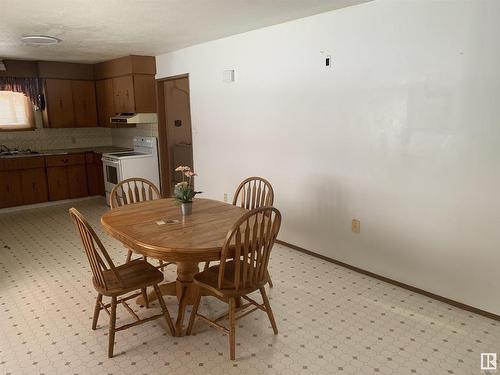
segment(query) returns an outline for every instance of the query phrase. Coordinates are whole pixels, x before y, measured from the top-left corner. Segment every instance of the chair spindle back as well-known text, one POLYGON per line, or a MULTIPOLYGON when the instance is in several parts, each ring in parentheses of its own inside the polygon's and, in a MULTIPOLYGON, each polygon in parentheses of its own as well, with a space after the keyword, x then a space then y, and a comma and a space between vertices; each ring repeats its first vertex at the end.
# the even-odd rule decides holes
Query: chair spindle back
POLYGON ((265 206, 272 206, 274 201, 274 192, 270 182, 263 178, 259 177, 250 177, 241 182, 234 195, 233 204, 241 207, 250 210, 265 206))
POLYGON ((152 182, 142 178, 134 178, 126 179, 117 184, 113 189, 110 195, 110 207, 114 208, 129 204, 151 200, 160 199, 160 194, 159 190, 152 182))
POLYGON ((236 222, 228 233, 223 246, 219 270, 218 281, 219 290, 223 288, 226 270, 226 259, 234 258, 233 259, 235 265, 233 278, 235 290, 251 288, 256 288, 267 282, 268 272, 268 264, 271 251, 279 231, 281 223, 281 213, 274 207, 265 206, 256 209, 244 215, 236 222))
POLYGON ((79 232, 93 275, 94 283, 101 288, 108 289, 103 273, 105 271, 111 270, 119 284, 122 285, 122 280, 115 268, 114 264, 99 238, 93 229, 81 213, 75 208, 71 208, 69 212, 79 232))

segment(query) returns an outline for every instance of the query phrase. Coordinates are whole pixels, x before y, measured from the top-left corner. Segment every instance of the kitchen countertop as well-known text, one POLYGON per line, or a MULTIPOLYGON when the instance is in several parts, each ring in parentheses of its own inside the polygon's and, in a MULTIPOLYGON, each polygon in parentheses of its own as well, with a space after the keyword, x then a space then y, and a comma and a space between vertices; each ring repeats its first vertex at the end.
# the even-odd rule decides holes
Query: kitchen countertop
POLYGON ((126 148, 114 146, 96 146, 94 147, 76 148, 66 149, 44 150, 39 151, 39 153, 35 154, 28 154, 8 155, 0 156, 0 159, 23 158, 28 157, 35 157, 55 155, 62 155, 88 152, 105 153, 118 152, 131 151, 131 148, 126 148))

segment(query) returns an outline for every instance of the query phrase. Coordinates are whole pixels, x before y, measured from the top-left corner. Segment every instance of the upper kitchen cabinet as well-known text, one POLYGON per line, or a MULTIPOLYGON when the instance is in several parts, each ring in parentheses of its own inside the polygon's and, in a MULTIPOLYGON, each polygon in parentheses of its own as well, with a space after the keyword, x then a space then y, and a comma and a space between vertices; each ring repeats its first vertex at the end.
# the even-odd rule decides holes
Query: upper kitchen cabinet
POLYGON ((151 75, 136 75, 138 74, 113 78, 112 80, 114 96, 115 113, 130 112, 140 112, 147 113, 156 111, 155 84, 155 78, 151 75))
MULTIPOLYGON (((95 64, 87 64, 46 61, 33 62, 18 60, 5 60, 8 67, 8 73, 0 72, 0 77, 8 74, 13 77, 24 76, 39 77, 43 84, 43 91, 45 98, 45 108, 43 112, 44 127, 59 128, 93 127, 97 126, 116 127, 110 123, 110 118, 116 114, 125 112, 140 113, 156 113, 156 85, 155 81, 156 67, 155 58, 151 56, 126 56, 118 59, 95 64)), ((120 127, 136 125, 131 124, 127 125, 119 124, 120 127)))
POLYGON ((96 96, 92 65, 86 64, 81 64, 45 61, 38 63, 38 70, 40 78, 44 79, 44 91, 46 104, 46 108, 44 112, 44 123, 46 127, 58 128, 77 127, 89 127, 98 126, 96 96))
POLYGON ((91 81, 60 79, 45 79, 45 91, 46 109, 44 114, 45 126, 53 128, 92 127, 98 126, 95 87, 95 83, 91 81))
POLYGON ((139 112, 150 113, 156 112, 156 101, 155 76, 153 75, 134 74, 133 77, 134 90, 135 104, 135 112, 139 112))
POLYGON ((98 126, 95 83, 92 81, 71 81, 72 94, 75 122, 76 126, 81 127, 91 127, 98 126))
POLYGON ((44 113, 44 126, 54 128, 75 127, 75 120, 73 102, 72 86, 70 80, 50 79, 46 79, 44 85, 46 106, 44 113))
POLYGON ((98 80, 95 82, 96 88, 96 94, 98 114, 98 121, 100 126, 105 127, 110 126, 110 117, 116 114, 114 102, 113 79, 108 79, 98 80))
POLYGON ((94 75, 96 79, 96 85, 98 101, 98 108, 101 104, 101 98, 106 98, 107 106, 110 108, 111 86, 113 94, 113 111, 109 110, 102 110, 102 117, 106 116, 110 113, 114 114, 125 112, 156 112, 155 78, 156 68, 154 57, 146 56, 128 56, 97 64, 94 67, 94 75))
POLYGON ((133 76, 124 76, 112 79, 114 95, 114 108, 116 113, 129 112, 136 112, 135 100, 134 85, 133 76))

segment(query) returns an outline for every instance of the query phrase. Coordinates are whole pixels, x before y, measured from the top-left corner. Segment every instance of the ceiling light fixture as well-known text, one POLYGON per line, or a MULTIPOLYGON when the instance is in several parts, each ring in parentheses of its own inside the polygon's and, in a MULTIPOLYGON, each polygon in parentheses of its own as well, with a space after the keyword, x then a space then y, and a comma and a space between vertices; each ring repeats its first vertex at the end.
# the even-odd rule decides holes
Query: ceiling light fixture
POLYGON ((26 35, 21 37, 21 41, 22 41, 27 44, 34 45, 50 45, 59 43, 62 40, 55 37, 43 35, 26 35))

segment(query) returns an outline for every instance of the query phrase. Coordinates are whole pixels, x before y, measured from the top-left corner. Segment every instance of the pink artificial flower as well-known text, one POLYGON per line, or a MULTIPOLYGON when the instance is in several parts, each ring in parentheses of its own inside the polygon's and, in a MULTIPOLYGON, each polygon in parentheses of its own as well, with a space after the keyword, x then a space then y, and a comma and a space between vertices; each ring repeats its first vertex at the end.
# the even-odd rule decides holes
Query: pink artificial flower
POLYGON ((188 177, 198 176, 197 175, 197 174, 189 170, 189 171, 184 172, 184 175, 188 177))

